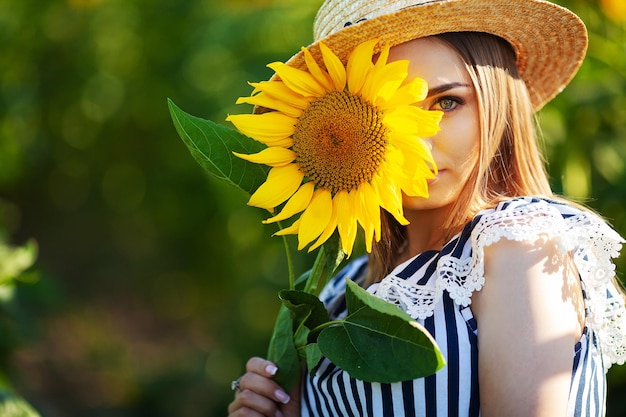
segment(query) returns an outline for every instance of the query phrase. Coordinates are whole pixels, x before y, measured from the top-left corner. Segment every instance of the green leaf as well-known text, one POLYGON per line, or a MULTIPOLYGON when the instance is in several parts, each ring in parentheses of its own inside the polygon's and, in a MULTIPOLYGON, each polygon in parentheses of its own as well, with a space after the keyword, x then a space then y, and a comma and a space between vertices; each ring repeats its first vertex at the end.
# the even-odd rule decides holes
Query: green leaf
POLYGON ((266 146, 232 129, 214 122, 193 116, 185 112, 175 105, 172 100, 168 99, 168 105, 173 122, 178 133, 188 148, 194 158, 206 171, 215 177, 239 189, 248 194, 252 194, 266 179, 269 167, 262 165, 251 163, 235 156, 232 152, 248 154, 259 152, 266 146))
POLYGON ((399 308, 370 294, 348 279, 346 293, 346 300, 349 314, 344 320, 323 330, 318 337, 318 344, 322 354, 353 377, 364 381, 388 383, 415 379, 433 374, 444 366, 445 361, 435 341, 425 329, 399 308))
POLYGON ((305 363, 306 361, 307 369, 311 372, 317 365, 322 357, 322 353, 317 343, 310 343, 298 349, 301 357, 304 357, 305 363))
POLYGON ((269 345, 267 358, 278 366, 278 372, 274 378, 285 390, 289 391, 295 386, 299 379, 300 375, 300 366, 298 352, 294 343, 294 323, 291 311, 283 305, 279 311, 269 345))
POLYGON ((294 319, 298 322, 302 321, 310 330, 329 321, 328 313, 322 302, 314 295, 302 291, 292 290, 281 290, 279 293, 279 297, 283 303, 295 315, 294 319))

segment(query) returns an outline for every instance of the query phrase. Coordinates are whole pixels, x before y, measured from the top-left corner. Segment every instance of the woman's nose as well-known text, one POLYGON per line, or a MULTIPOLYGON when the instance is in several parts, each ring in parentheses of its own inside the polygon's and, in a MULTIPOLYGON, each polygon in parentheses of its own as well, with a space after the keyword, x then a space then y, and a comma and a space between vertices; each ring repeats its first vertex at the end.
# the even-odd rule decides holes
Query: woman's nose
POLYGON ((433 142, 432 137, 427 137, 429 138, 423 138, 424 141, 430 150, 431 152, 433 149, 433 142))

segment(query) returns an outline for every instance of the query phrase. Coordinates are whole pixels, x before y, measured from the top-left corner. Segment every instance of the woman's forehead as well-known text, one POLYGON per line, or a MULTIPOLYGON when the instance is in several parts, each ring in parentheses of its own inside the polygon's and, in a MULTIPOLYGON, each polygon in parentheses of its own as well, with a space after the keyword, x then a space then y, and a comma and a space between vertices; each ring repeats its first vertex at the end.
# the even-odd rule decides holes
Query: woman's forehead
POLYGON ((458 53, 450 46, 446 43, 434 37, 428 37, 410 41, 391 48, 389 57, 389 61, 404 60, 409 60, 409 78, 414 77, 419 77, 425 79, 430 86, 455 83, 472 84, 464 62, 458 53))

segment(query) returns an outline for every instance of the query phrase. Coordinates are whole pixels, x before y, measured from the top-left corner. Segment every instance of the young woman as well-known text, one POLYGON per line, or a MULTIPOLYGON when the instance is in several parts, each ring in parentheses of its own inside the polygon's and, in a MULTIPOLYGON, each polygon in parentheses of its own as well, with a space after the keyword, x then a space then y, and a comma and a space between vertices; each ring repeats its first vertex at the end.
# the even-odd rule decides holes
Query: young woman
POLYGON ((353 261, 323 290, 321 297, 333 318, 345 315, 345 277, 352 279, 379 297, 400 307, 426 327, 436 340, 446 359, 446 366, 433 376, 388 385, 358 381, 324 358, 293 392, 287 393, 272 380, 278 368, 262 358, 249 359, 246 373, 237 381, 235 399, 229 407, 230 416, 604 416, 606 397, 606 371, 611 365, 626 360, 624 298, 615 280, 613 263, 623 239, 594 213, 552 195, 537 144, 533 114, 571 81, 587 49, 584 24, 570 12, 549 2, 534 0, 365 1, 327 0, 316 17, 316 40, 323 40, 340 55, 364 39, 378 37, 392 46, 388 61, 409 60, 409 76, 426 79, 430 91, 419 107, 443 112, 440 132, 427 140, 439 172, 428 184, 429 198, 404 197, 404 216, 411 222, 405 227, 383 211, 383 234, 368 256, 353 261))

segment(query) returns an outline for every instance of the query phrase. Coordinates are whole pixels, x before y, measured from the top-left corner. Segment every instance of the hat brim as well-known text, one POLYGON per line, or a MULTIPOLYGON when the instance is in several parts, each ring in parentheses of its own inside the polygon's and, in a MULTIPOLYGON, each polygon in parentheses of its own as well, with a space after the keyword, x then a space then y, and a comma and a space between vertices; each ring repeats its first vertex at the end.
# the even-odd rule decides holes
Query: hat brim
MULTIPOLYGON (((386 44, 394 46, 419 38, 450 32, 483 32, 498 36, 508 41, 516 52, 518 69, 528 88, 533 106, 536 111, 561 92, 574 76, 582 63, 586 52, 588 41, 585 25, 575 14, 557 4, 536 0, 449 0, 432 2, 405 8, 397 12, 377 17, 349 26, 313 43, 307 48, 317 60, 321 63, 320 40, 327 46, 345 63, 351 51, 360 43, 375 38, 381 39, 379 45, 386 44)), ((301 69, 306 69, 303 53, 299 52, 286 62, 290 66, 301 69)))

